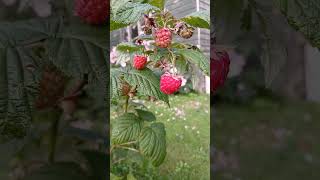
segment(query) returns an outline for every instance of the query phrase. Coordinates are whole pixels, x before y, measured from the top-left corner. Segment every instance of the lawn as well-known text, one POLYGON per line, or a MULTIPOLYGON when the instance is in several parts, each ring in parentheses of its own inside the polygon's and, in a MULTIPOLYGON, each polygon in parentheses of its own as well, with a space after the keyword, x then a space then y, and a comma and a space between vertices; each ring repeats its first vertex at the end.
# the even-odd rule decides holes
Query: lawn
POLYGON ((158 175, 157 179, 163 179, 195 180, 193 179, 202 180, 210 180, 210 151, 209 147, 210 139, 210 100, 209 95, 203 95, 192 93, 189 94, 170 96, 170 108, 162 102, 158 101, 154 102, 144 101, 146 107, 156 115, 157 121, 162 122, 165 124, 167 136, 167 155, 164 162, 157 171, 158 175))
POLYGON ((319 168, 320 164, 320 145, 319 141, 320 129, 320 107, 318 104, 302 102, 280 102, 274 101, 264 98, 257 98, 251 105, 241 105, 219 104, 215 109, 214 130, 215 158, 215 162, 212 167, 215 172, 215 178, 221 180, 258 180, 287 180, 285 179, 296 180, 306 179, 311 180, 320 180, 320 174, 319 168))

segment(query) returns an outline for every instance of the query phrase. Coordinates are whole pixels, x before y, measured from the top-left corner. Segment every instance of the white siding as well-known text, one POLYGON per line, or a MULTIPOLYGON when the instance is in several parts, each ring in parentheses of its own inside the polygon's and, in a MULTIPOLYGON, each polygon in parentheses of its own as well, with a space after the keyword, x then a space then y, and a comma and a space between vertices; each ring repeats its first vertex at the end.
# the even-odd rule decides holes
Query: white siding
POLYGON ((306 71, 306 89, 307 99, 311 101, 320 102, 320 73, 319 69, 320 65, 320 51, 316 48, 311 47, 308 43, 305 48, 306 60, 305 59, 306 65, 305 63, 306 71))

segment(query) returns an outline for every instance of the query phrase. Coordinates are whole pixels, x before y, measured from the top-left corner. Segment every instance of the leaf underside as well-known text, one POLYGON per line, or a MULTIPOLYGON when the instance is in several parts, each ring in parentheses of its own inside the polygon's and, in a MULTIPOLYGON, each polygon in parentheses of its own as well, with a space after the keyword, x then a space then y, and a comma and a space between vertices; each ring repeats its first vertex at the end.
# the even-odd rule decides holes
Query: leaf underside
POLYGON ((164 125, 161 123, 154 123, 149 127, 145 127, 142 131, 139 140, 139 144, 140 152, 151 160, 154 166, 158 166, 162 164, 166 156, 166 134, 164 125))
POLYGON ((137 140, 141 131, 143 125, 143 121, 133 113, 126 113, 118 118, 115 122, 115 123, 112 129, 112 140, 114 144, 120 144, 129 142, 137 140))
POLYGON ((287 19, 288 23, 294 28, 302 33, 309 41, 313 46, 318 48, 319 50, 320 48, 320 30, 319 32, 320 26, 320 1, 316 0, 296 0, 292 1, 284 0, 276 0, 276 4, 277 6, 281 11, 287 19))
POLYGON ((107 91, 109 79, 108 73, 109 63, 107 63, 108 45, 106 38, 106 34, 105 27, 93 27, 83 24, 65 24, 63 18, 57 17, 52 18, 39 18, 9 23, 0 23, 0 130, 1 140, 9 140, 13 138, 21 138, 25 136, 31 124, 31 116, 35 97, 38 91, 38 81, 34 69, 28 69, 28 67, 32 67, 36 68, 40 57, 35 57, 28 45, 36 43, 43 43, 48 53, 40 60, 47 61, 49 60, 67 75, 77 78, 83 78, 84 75, 88 75, 90 84, 101 91, 106 105, 108 95, 107 91))

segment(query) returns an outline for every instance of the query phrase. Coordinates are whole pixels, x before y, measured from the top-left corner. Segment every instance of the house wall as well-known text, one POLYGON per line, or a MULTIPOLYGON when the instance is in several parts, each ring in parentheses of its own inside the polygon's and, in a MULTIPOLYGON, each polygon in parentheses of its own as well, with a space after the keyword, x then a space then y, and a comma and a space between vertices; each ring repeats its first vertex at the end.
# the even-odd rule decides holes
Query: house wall
MULTIPOLYGON (((168 0, 166 4, 166 9, 167 9, 172 12, 175 17, 180 18, 181 18, 198 10, 206 10, 210 11, 210 0, 168 0)), ((179 37, 176 37, 176 40, 187 43, 194 44, 198 45, 207 56, 208 57, 210 57, 210 30, 197 28, 193 36, 189 39, 183 39, 179 37)))
POLYGON ((318 102, 320 102, 320 73, 319 69, 320 65, 320 51, 316 48, 311 47, 308 43, 305 47, 305 52, 306 58, 305 56, 306 62, 305 60, 306 74, 306 96, 307 100, 318 102))

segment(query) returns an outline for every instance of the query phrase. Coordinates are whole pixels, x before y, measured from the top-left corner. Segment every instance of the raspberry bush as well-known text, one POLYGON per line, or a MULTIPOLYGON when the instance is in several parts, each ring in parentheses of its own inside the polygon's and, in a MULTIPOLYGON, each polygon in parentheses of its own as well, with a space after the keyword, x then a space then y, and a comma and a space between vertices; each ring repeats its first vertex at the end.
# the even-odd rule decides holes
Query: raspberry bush
MULTIPOLYGON (((203 71, 204 74, 209 75, 209 60, 195 45, 184 43, 180 43, 176 40, 183 39, 187 39, 191 37, 195 28, 205 28, 209 29, 209 13, 204 11, 197 12, 180 19, 176 18, 169 12, 164 10, 165 1, 149 1, 142 3, 127 1, 122 2, 116 1, 112 1, 111 7, 111 30, 113 30, 133 24, 141 20, 143 24, 142 28, 143 32, 131 42, 123 42, 117 45, 113 52, 110 55, 112 65, 111 70, 111 101, 113 105, 117 107, 119 117, 111 121, 111 155, 112 163, 118 162, 117 153, 124 149, 135 152, 147 159, 156 167, 161 165, 164 161, 166 157, 166 130, 164 124, 156 121, 156 116, 141 104, 135 102, 136 100, 147 97, 149 99, 163 101, 169 106, 169 95, 173 95, 178 92, 183 82, 183 75, 191 64, 196 66, 203 71)), ((133 157, 128 156, 127 159, 133 159, 133 157)))

